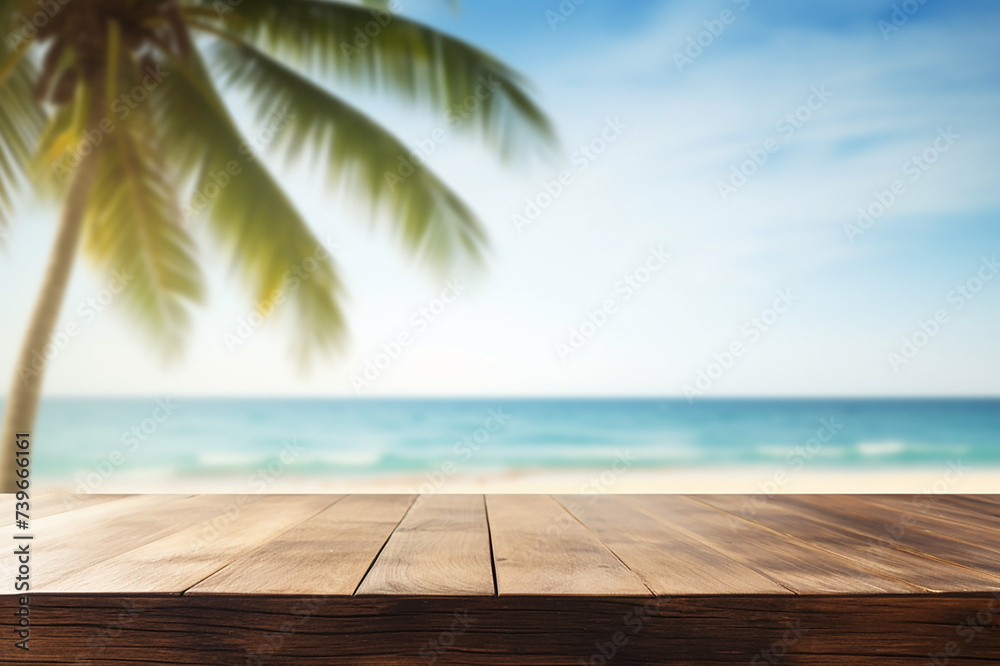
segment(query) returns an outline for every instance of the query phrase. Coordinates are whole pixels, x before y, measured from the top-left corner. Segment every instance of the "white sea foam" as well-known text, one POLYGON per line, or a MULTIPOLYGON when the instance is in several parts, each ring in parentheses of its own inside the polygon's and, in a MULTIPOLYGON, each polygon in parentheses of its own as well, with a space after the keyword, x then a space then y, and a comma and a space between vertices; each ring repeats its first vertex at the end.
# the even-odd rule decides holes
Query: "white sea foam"
POLYGON ((326 464, 342 466, 362 467, 374 465, 381 461, 383 454, 382 450, 372 449, 366 450, 327 451, 313 455, 304 455, 301 459, 302 463, 307 465, 314 461, 326 464))
POLYGON ((241 468, 268 462, 267 454, 259 453, 229 452, 204 452, 197 455, 197 461, 199 465, 207 467, 232 468, 241 468))
POLYGON ((860 442, 856 445, 856 449, 865 457, 876 457, 892 455, 896 455, 904 452, 907 447, 902 441, 894 440, 886 440, 884 441, 870 441, 860 442))

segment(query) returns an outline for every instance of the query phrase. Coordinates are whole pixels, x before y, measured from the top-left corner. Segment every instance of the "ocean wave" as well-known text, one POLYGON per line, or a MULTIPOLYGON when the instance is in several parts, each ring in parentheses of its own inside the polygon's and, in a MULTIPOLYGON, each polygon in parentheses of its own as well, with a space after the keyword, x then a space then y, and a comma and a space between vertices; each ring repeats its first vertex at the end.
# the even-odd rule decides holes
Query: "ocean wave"
POLYGON ((855 449, 864 457, 879 457, 902 454, 908 449, 904 442, 897 440, 884 440, 882 441, 866 441, 860 442, 855 445, 855 449))
POLYGON ((346 450, 344 451, 327 451, 320 453, 313 453, 304 455, 296 461, 306 467, 316 463, 341 467, 368 467, 377 466, 384 458, 383 452, 379 450, 346 450))
POLYGON ((196 455, 197 464, 201 466, 206 467, 229 469, 239 469, 253 466, 256 464, 266 464, 270 458, 266 455, 261 453, 231 452, 204 452, 196 455))

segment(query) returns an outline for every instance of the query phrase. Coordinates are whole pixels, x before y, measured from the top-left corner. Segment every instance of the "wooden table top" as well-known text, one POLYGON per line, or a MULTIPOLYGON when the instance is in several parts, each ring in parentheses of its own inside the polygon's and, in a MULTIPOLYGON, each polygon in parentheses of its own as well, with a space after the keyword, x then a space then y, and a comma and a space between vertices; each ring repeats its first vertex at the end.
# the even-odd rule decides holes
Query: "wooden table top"
MULTIPOLYGON (((662 495, 128 495, 54 496, 33 500, 30 529, 33 538, 31 594, 204 595, 449 596, 484 597, 522 595, 636 597, 749 595, 903 595, 1000 591, 1000 496, 662 495)), ((5 593, 12 589, 13 561, 9 555, 3 560, 5 593)), ((6 515, 8 531, 17 532, 6 515)))

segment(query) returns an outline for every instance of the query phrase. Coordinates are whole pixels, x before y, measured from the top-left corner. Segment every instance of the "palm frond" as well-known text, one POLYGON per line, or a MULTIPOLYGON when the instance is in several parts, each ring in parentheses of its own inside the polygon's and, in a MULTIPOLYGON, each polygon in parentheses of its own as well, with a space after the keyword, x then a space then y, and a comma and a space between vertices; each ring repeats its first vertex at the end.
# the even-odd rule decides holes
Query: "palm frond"
POLYGON ((242 284, 253 285, 253 296, 268 314, 275 303, 289 302, 294 310, 299 349, 305 359, 311 352, 328 350, 341 342, 346 328, 339 302, 342 287, 327 247, 318 240, 264 165, 246 149, 247 143, 232 120, 197 53, 193 53, 185 62, 176 64, 169 78, 157 90, 158 123, 164 134, 164 150, 174 169, 199 175, 193 184, 194 194, 184 212, 189 224, 204 220, 215 239, 227 251, 242 284))
POLYGON ((332 185, 362 196, 362 201, 371 202, 374 210, 389 213, 382 216, 394 224, 406 248, 436 268, 444 268, 462 257, 478 258, 484 241, 484 234, 474 214, 451 189, 429 169, 409 159, 410 150, 371 118, 309 80, 253 48, 221 42, 212 57, 224 82, 247 91, 261 121, 281 109, 293 119, 272 141, 289 159, 311 154, 318 157, 332 185))
POLYGON ((475 132, 508 158, 518 149, 530 146, 547 151, 554 141, 551 122, 526 92, 524 78, 496 58, 465 42, 391 12, 352 4, 322 0, 242 0, 231 15, 220 15, 215 23, 217 29, 229 32, 310 71, 374 89, 400 95, 411 102, 424 104, 443 116, 449 127, 475 132))
POLYGON ((88 100, 81 94, 68 103, 54 109, 37 140, 31 168, 31 180, 42 194, 55 198, 63 196, 70 180, 68 176, 82 157, 81 148, 84 142, 84 133, 90 128, 86 128, 88 100))
POLYGON ((6 40, 0 38, 0 228, 6 224, 12 212, 15 194, 25 183, 31 163, 32 152, 45 123, 45 113, 41 106, 34 101, 33 87, 37 71, 32 62, 17 48, 9 48, 6 40))
POLYGON ((139 323, 170 353, 177 349, 190 320, 189 307, 203 298, 203 285, 192 239, 182 225, 177 193, 162 160, 158 134, 149 114, 140 110, 102 139, 95 150, 96 181, 89 198, 84 230, 84 252, 117 277, 122 302, 139 323))

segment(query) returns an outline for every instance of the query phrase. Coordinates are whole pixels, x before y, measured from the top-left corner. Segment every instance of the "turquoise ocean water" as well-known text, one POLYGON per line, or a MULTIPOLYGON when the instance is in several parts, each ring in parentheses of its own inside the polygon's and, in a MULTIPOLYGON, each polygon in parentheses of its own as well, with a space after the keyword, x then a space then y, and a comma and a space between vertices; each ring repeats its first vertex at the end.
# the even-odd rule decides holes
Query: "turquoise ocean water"
POLYGON ((309 400, 176 398, 168 401, 151 399, 50 399, 43 402, 34 436, 33 473, 41 480, 66 484, 100 470, 168 479, 251 473, 279 461, 282 471, 317 476, 419 474, 447 467, 457 473, 488 473, 518 470, 558 470, 607 467, 625 452, 633 468, 775 466, 799 455, 812 465, 851 469, 881 469, 942 466, 954 460, 973 467, 1000 466, 1000 399, 854 400, 707 399, 690 404, 685 400, 631 399, 309 400))

